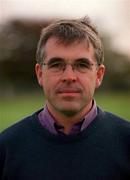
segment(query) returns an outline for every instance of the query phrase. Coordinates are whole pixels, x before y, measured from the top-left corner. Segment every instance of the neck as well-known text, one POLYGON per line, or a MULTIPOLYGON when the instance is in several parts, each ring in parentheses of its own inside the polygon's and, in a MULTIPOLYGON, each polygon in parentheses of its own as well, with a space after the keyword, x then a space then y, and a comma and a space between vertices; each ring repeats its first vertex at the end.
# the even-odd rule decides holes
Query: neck
POLYGON ((54 119, 56 122, 57 123, 64 127, 63 131, 65 134, 69 134, 69 133, 74 125, 75 124, 76 124, 82 121, 85 115, 91 110, 92 106, 92 99, 91 102, 83 109, 72 115, 67 114, 63 113, 60 112, 55 109, 49 104, 47 102, 47 106, 49 111, 54 118, 54 119))

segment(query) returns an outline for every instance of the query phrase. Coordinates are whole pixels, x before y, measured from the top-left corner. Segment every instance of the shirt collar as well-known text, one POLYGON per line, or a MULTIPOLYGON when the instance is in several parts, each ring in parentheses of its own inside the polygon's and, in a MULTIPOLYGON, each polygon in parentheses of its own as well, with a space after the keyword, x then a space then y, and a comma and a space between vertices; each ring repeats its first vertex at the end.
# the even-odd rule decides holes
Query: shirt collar
MULTIPOLYGON (((63 134, 62 129, 63 131, 63 127, 61 125, 57 124, 54 118, 49 111, 47 107, 47 105, 45 105, 45 108, 38 114, 38 118, 43 127, 49 130, 51 133, 56 134, 63 134)), ((68 134, 77 134, 87 128, 92 121, 94 120, 97 115, 97 109, 96 102, 97 101, 93 100, 92 108, 91 109, 85 116, 83 120, 79 123, 75 124, 72 128, 71 132, 68 134)))

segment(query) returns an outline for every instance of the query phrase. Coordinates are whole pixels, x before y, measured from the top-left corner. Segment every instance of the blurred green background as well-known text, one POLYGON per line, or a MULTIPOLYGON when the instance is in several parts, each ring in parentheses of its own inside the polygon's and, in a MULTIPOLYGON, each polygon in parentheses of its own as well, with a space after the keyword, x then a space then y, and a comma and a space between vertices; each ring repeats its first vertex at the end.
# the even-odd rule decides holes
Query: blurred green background
MULTIPOLYGON (((1 131, 11 125, 23 118, 31 114, 44 106, 44 99, 43 95, 40 90, 39 94, 38 92, 27 94, 15 95, 14 97, 6 98, 1 98, 0 105, 0 131, 1 131)), ((97 102, 98 106, 99 106, 104 110, 112 112, 126 119, 126 120, 130 120, 130 95, 127 91, 127 93, 119 93, 109 92, 107 93, 102 92, 95 94, 95 98, 97 102)))
MULTIPOLYGON (((0 131, 1 131, 22 118, 26 116, 43 107, 44 103, 44 98, 42 93, 37 83, 34 71, 35 59, 35 55, 37 44, 42 27, 44 27, 49 24, 53 20, 47 20, 37 21, 33 20, 33 21, 19 19, 15 19, 4 24, 0 26, 0 131)), ((97 92, 95 97, 99 106, 105 110, 110 111, 130 121, 130 61, 129 56, 113 49, 111 39, 106 32, 102 32, 101 36, 104 46, 105 57, 106 73, 103 83, 101 87, 97 92)))

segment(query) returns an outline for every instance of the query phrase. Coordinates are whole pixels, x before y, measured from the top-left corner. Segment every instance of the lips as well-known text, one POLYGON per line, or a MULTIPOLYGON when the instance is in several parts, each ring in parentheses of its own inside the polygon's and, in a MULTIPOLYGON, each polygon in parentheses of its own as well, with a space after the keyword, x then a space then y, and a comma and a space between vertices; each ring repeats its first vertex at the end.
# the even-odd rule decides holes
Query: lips
POLYGON ((60 87, 56 89, 56 93, 62 93, 60 94, 67 93, 68 94, 81 93, 82 90, 80 89, 82 88, 76 87, 71 88, 73 87, 60 87))
POLYGON ((61 89, 63 90, 59 90, 58 93, 79 93, 79 91, 74 89, 61 89))

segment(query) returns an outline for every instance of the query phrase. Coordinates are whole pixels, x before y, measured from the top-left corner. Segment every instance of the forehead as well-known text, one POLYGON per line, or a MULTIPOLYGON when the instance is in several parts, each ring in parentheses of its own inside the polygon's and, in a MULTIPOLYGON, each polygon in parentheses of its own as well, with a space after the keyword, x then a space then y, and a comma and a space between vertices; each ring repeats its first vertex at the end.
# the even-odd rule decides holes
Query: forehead
POLYGON ((92 59, 93 61, 95 60, 94 55, 94 49, 92 45, 90 44, 92 43, 88 43, 85 41, 75 41, 69 44, 66 44, 58 40, 58 38, 53 37, 49 38, 45 46, 44 53, 45 51, 45 59, 49 59, 55 57, 60 57, 66 59, 71 59, 84 58, 82 57, 92 59))

